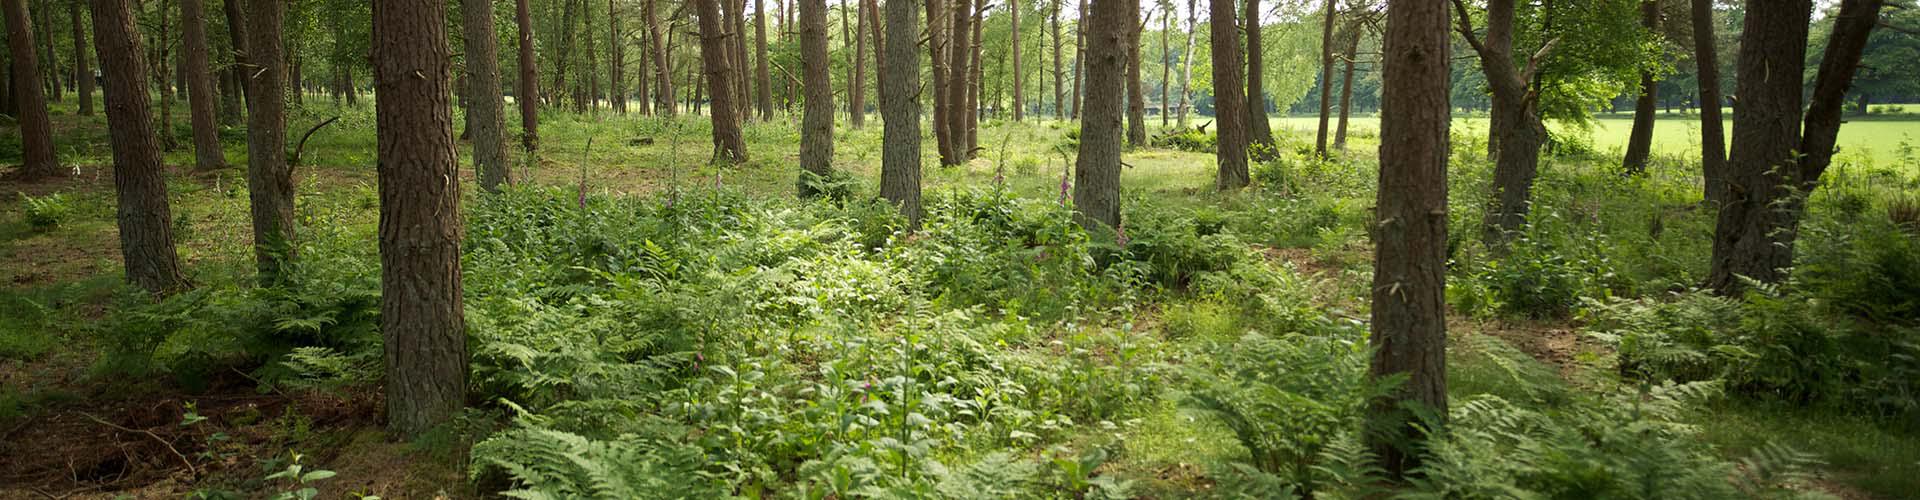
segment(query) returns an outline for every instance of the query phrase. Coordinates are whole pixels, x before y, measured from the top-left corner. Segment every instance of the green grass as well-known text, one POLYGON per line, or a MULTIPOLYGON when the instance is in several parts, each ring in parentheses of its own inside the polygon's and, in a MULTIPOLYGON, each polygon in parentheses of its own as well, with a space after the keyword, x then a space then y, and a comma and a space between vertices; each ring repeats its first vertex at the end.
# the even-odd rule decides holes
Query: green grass
POLYGON ((1920 491, 1920 435, 1899 425, 1821 408, 1801 408, 1778 404, 1729 401, 1703 412, 1701 424, 1707 439, 1723 449, 1730 456, 1744 456, 1753 449, 1771 441, 1816 454, 1827 464, 1826 470, 1833 473, 1832 480, 1850 485, 1878 498, 1910 498, 1920 491))

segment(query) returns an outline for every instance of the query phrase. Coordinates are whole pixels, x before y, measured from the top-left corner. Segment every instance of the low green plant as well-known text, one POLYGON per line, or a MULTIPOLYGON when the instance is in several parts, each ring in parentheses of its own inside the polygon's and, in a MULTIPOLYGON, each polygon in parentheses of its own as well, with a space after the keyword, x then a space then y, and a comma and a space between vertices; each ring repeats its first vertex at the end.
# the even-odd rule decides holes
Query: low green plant
POLYGON ((46 231, 57 227, 68 221, 72 216, 75 210, 73 203, 68 197, 61 193, 54 193, 39 197, 29 196, 21 193, 22 211, 29 226, 35 231, 46 231))

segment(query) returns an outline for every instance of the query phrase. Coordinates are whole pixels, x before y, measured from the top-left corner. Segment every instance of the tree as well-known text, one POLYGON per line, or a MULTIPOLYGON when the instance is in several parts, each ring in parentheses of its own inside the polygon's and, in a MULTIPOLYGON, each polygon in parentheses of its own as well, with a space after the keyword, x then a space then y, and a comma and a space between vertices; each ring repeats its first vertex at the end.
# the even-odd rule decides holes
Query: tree
POLYGON ((470 127, 469 132, 474 151, 473 161, 480 186, 487 192, 496 192, 501 184, 508 182, 509 174, 506 157, 504 113, 494 26, 493 5, 492 0, 461 0, 463 23, 468 94, 465 104, 470 127))
POLYGON ((1194 48, 1197 29, 1197 10, 1198 0, 1188 0, 1187 34, 1185 48, 1183 52, 1180 82, 1180 99, 1177 124, 1184 129, 1189 122, 1189 111, 1192 106, 1191 78, 1192 72, 1194 48))
POLYGON ((93 98, 94 82, 87 60, 86 52, 87 45, 83 23, 81 2, 77 1, 68 2, 72 27, 73 55, 73 77, 77 84, 78 112, 79 116, 92 116, 94 112, 93 98))
POLYGON ((214 106, 215 102, 211 71, 207 58, 208 48, 205 26, 205 12, 202 0, 181 0, 184 70, 190 96, 189 106, 196 160, 196 169, 204 171, 221 169, 225 167, 224 151, 218 135, 218 125, 214 106))
POLYGON ((848 7, 863 9, 858 2, 853 5, 843 5, 840 11, 842 20, 843 46, 850 45, 853 49, 848 66, 847 90, 848 98, 849 126, 854 129, 863 128, 866 114, 864 75, 865 75, 866 39, 861 35, 864 28, 865 18, 864 14, 856 15, 852 21, 847 19, 848 7))
POLYGON ((1750 0, 1747 5, 1737 68, 1736 95, 1741 96, 1734 120, 1733 143, 1728 170, 1728 190, 1719 208, 1707 287, 1732 296, 1745 291, 1741 276, 1763 283, 1781 283, 1792 265, 1798 226, 1805 209, 1805 197, 1815 189, 1833 154, 1847 90, 1869 36, 1878 21, 1882 0, 1842 0, 1817 76, 1801 130, 1802 80, 1812 7, 1812 0, 1750 0))
POLYGON ((38 179, 60 175, 60 169, 53 150, 52 129, 46 101, 43 95, 29 12, 24 0, 4 0, 5 17, 10 53, 12 60, 13 96, 19 111, 18 119, 22 148, 22 163, 15 174, 23 179, 38 179))
POLYGON ((1397 479, 1417 466, 1421 451, 1417 443, 1427 435, 1438 435, 1439 429, 1422 429, 1414 408, 1442 418, 1447 414, 1446 384, 1445 291, 1447 240, 1447 177, 1449 113, 1448 16, 1445 4, 1428 0, 1389 0, 1387 30, 1385 38, 1379 185, 1372 239, 1375 245, 1370 344, 1374 352, 1368 375, 1375 380, 1406 377, 1392 392, 1369 403, 1367 439, 1383 469, 1397 479))
POLYGON ((463 406, 467 384, 468 354, 464 324, 461 273, 462 226, 458 184, 446 180, 458 176, 449 102, 451 65, 445 29, 444 0, 382 0, 373 4, 378 174, 380 197, 380 245, 382 277, 381 328, 384 340, 388 431, 401 439, 411 439, 453 418, 463 406))
POLYGON ((675 116, 677 112, 672 82, 671 67, 662 32, 655 10, 655 0, 644 0, 642 6, 648 33, 648 48, 655 72, 655 79, 657 87, 656 104, 667 117, 675 116))
MULTIPOLYGON (((1145 97, 1142 83, 1140 50, 1141 40, 1145 25, 1151 21, 1152 12, 1141 18, 1136 7, 1130 17, 1126 51, 1126 78, 1127 106, 1126 111, 1127 125, 1126 134, 1127 144, 1134 147, 1143 147, 1147 145, 1147 136, 1145 124, 1145 97)), ((1137 6, 1138 0, 1130 0, 1137 6)))
POLYGON ((1691 0, 1691 5, 1694 51, 1699 92, 1704 197, 1707 202, 1717 202, 1725 199, 1726 148, 1721 115, 1721 107, 1724 100, 1721 95, 1721 82, 1716 43, 1716 26, 1713 20, 1713 0, 1691 0))
POLYGON ((1012 64, 1012 113, 1014 121, 1024 121, 1024 86, 1022 78, 1022 72, 1023 66, 1021 60, 1022 49, 1020 45, 1021 35, 1019 19, 1020 9, 1019 0, 1009 0, 1010 30, 1010 40, 1012 64))
POLYGON ((1345 152, 1347 141, 1349 120, 1352 108, 1353 85, 1355 77, 1355 68, 1358 55, 1358 47, 1363 29, 1363 21, 1357 17, 1349 22, 1346 45, 1344 55, 1344 67, 1340 103, 1340 112, 1336 129, 1333 149, 1345 152))
POLYGON ((610 105, 616 113, 626 114, 628 100, 623 76, 625 52, 620 20, 616 6, 615 0, 608 0, 608 50, 609 54, 608 95, 610 105))
POLYGON ((762 121, 772 121, 772 114, 771 79, 769 74, 766 17, 764 7, 765 0, 754 0, 755 12, 755 26, 756 36, 755 79, 758 83, 756 104, 762 121))
MULTIPOLYGON (((924 217, 921 205, 921 147, 919 105, 913 98, 920 93, 920 77, 915 71, 899 71, 888 73, 883 71, 884 84, 879 87, 883 124, 883 161, 881 175, 881 197, 898 207, 908 219, 911 227, 917 228, 924 217)), ((889 66, 896 68, 914 68, 918 66, 917 47, 908 41, 916 39, 919 35, 917 4, 910 0, 893 0, 886 3, 886 31, 894 43, 886 44, 884 58, 889 66)))
MULTIPOLYGON (((118 203, 117 218, 119 237, 127 281, 151 293, 162 294, 187 288, 189 284, 181 271, 172 232, 173 222, 160 152, 150 111, 150 98, 145 85, 147 72, 133 13, 127 0, 90 0, 96 46, 104 78, 103 106, 106 114, 113 161, 113 174, 118 203)), ((7 0, 9 12, 19 0, 7 0)))
MULTIPOLYGON (((528 155, 534 154, 539 145, 538 124, 539 95, 538 72, 534 49, 534 36, 529 5, 529 0, 516 0, 516 22, 518 34, 518 64, 519 74, 516 80, 515 98, 519 108, 522 127, 522 147, 528 155)), ((651 9, 648 8, 649 23, 652 24, 651 9)), ((651 0, 646 4, 651 7, 651 0)))
POLYGON ((1088 17, 1087 0, 1079 0, 1077 11, 1079 15, 1078 21, 1075 25, 1075 55, 1073 69, 1073 80, 1071 97, 1072 103, 1069 118, 1078 119, 1081 113, 1081 106, 1083 102, 1082 82, 1085 72, 1086 47, 1085 42, 1088 17))
POLYGON ((248 45, 251 41, 247 28, 248 19, 242 8, 242 0, 222 0, 223 12, 233 50, 234 63, 231 71, 238 82, 246 109, 251 110, 252 103, 251 99, 252 85, 245 69, 250 66, 249 53, 251 52, 248 45))
POLYGON ((1334 27, 1336 15, 1335 0, 1325 0, 1325 8, 1322 21, 1322 68, 1320 81, 1321 99, 1316 137, 1315 156, 1326 158, 1332 99, 1331 84, 1333 76, 1334 54, 1334 27))
POLYGON ((1061 119, 1066 117, 1065 95, 1063 81, 1064 73, 1063 69, 1062 48, 1063 43, 1061 33, 1060 13, 1062 6, 1063 0, 1052 0, 1050 16, 1051 20, 1052 49, 1053 69, 1054 118, 1061 119))
POLYGON ((1160 37, 1162 74, 1160 84, 1161 97, 1159 114, 1162 128, 1167 127, 1170 120, 1172 101, 1171 97, 1172 87, 1172 73, 1173 61, 1171 51, 1170 37, 1175 28, 1176 13, 1171 0, 1160 0, 1159 5, 1165 13, 1160 37))
POLYGON ((1242 83, 1238 30, 1235 18, 1235 0, 1210 0, 1210 5, 1212 76, 1214 82, 1217 170, 1216 187, 1223 191, 1246 187, 1250 182, 1247 152, 1249 145, 1246 95, 1240 87, 1242 83))
POLYGON ((295 257, 294 189, 291 169, 285 153, 285 101, 286 87, 282 30, 285 6, 284 2, 264 1, 249 4, 249 62, 256 66, 248 80, 251 86, 248 131, 248 179, 256 261, 261 282, 268 285, 279 284, 287 266, 295 257))
POLYGON ((736 72, 729 55, 735 48, 725 27, 720 4, 723 0, 693 0, 697 8, 702 63, 712 101, 710 117, 714 147, 712 163, 729 164, 748 161, 738 114, 736 72))
POLYGON ((825 0, 799 0, 800 38, 804 69, 805 101, 801 136, 800 163, 804 171, 800 176, 799 191, 802 197, 811 197, 823 194, 815 189, 818 182, 832 175, 833 145, 833 110, 830 68, 827 52, 828 36, 825 0))
POLYGON ((1264 74, 1264 59, 1259 0, 1245 0, 1246 18, 1246 100, 1244 104, 1247 109, 1245 119, 1253 153, 1256 158, 1266 158, 1277 152, 1266 109, 1264 74))
POLYGON ((947 131, 949 135, 950 150, 942 152, 941 165, 952 166, 964 164, 971 153, 966 139, 968 118, 975 110, 968 108, 968 90, 971 73, 973 4, 973 0, 956 0, 951 11, 951 47, 949 53, 947 92, 947 131))
MULTIPOLYGON (((1642 68, 1641 77, 1632 126, 1623 161, 1623 168, 1630 175, 1640 175, 1645 173, 1650 152, 1658 106, 1658 87, 1653 68, 1642 68)), ((1660 21, 1659 4, 1654 0, 1641 0, 1642 25, 1650 31, 1658 30, 1660 21)))
POLYGON ((930 79, 932 86, 928 96, 933 108, 932 121, 937 152, 944 166, 947 158, 955 156, 953 138, 948 117, 950 111, 947 98, 951 69, 948 65, 953 48, 949 46, 948 21, 952 18, 949 14, 947 0, 925 0, 927 33, 931 72, 930 79))
POLYGON ((1131 56, 1129 43, 1138 27, 1138 0, 1095 0, 1088 14, 1087 37, 1087 95, 1081 123, 1080 145, 1072 189, 1077 221, 1089 231, 1101 225, 1113 230, 1121 227, 1120 192, 1121 161, 1123 72, 1131 56))
MULTIPOLYGON (((878 106, 884 106, 885 93, 882 89, 885 85, 887 64, 885 54, 885 39, 883 35, 884 23, 877 0, 861 0, 860 4, 868 17, 866 24, 870 27, 874 68, 876 99, 880 101, 878 106)), ((917 67, 917 65, 903 67, 917 67)))
POLYGON ((41 58, 45 67, 43 83, 52 102, 61 102, 63 98, 63 86, 60 80, 60 62, 55 53, 55 38, 53 30, 52 13, 46 1, 38 0, 37 4, 30 10, 44 14, 39 16, 29 16, 38 21, 34 23, 34 28, 38 30, 35 38, 42 53, 41 58))

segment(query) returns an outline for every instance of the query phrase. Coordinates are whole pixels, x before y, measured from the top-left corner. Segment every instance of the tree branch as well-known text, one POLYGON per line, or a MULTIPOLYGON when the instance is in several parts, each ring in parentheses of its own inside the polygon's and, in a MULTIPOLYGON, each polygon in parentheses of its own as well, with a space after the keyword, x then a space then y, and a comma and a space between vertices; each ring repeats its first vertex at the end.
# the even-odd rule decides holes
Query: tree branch
POLYGON ((1470 18, 1470 14, 1466 5, 1463 0, 1451 0, 1458 15, 1458 21, 1456 29, 1472 48, 1478 53, 1484 53, 1486 48, 1479 39, 1474 36, 1470 18))

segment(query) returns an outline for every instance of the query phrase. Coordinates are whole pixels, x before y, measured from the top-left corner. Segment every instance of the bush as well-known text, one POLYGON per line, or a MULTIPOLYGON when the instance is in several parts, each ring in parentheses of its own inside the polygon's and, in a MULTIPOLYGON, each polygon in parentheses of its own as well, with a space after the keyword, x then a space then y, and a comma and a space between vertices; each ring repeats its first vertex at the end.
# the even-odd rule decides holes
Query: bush
POLYGON ((64 195, 60 193, 54 193, 39 198, 28 196, 22 193, 22 210, 30 227, 36 231, 45 231, 58 227, 69 219, 74 211, 73 203, 64 195))
POLYGON ((1184 128, 1176 131, 1172 131, 1153 138, 1152 144, 1155 148, 1170 149, 1201 153, 1214 153, 1216 149, 1217 134, 1204 132, 1196 128, 1184 128))

